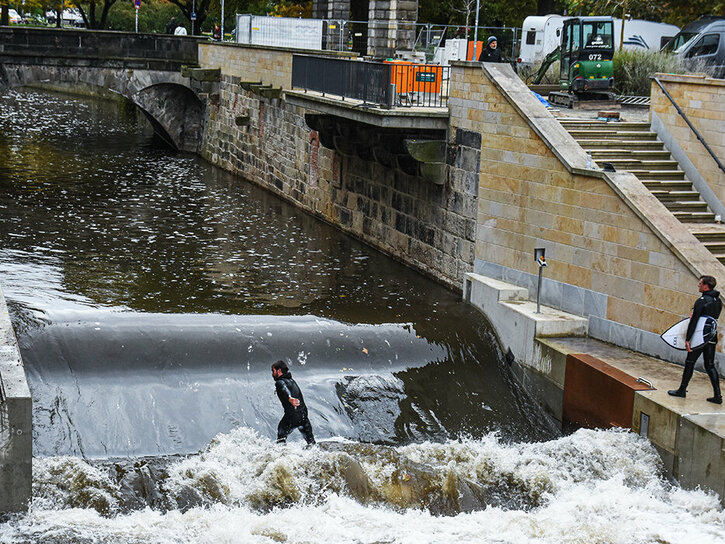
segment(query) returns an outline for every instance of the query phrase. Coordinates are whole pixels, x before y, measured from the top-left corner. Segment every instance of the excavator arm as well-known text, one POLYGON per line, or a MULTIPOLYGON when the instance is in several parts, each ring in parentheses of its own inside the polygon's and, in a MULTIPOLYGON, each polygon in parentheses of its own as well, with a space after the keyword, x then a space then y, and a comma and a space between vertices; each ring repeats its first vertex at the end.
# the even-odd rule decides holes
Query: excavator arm
POLYGON ((547 55, 543 61, 540 68, 532 80, 532 84, 539 84, 548 70, 551 65, 556 61, 560 60, 561 54, 561 47, 559 46, 547 55))

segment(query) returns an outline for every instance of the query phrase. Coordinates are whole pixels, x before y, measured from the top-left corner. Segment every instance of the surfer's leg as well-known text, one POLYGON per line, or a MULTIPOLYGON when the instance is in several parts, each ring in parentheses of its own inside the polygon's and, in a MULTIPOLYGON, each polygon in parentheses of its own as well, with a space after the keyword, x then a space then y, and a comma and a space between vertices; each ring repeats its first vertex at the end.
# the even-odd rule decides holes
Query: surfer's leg
POLYGON ((293 427, 291 419, 286 413, 278 424, 277 439, 277 443, 282 443, 286 442, 286 438, 291 431, 293 427))
POLYGON ((688 353, 686 360, 680 387, 676 390, 671 390, 667 393, 672 396, 684 398, 686 397, 686 389, 693 374, 695 363, 697 359, 703 351, 703 348, 697 348, 688 353))
POLYGON ((305 416, 303 423, 299 428, 305 439, 308 445, 311 445, 316 443, 313 433, 311 425, 308 418, 305 416))
POLYGON ((716 344, 709 344, 706 345, 704 353, 704 366, 712 385, 714 394, 713 397, 707 398, 707 401, 718 404, 722 404, 722 398, 718 372, 714 362, 716 344))

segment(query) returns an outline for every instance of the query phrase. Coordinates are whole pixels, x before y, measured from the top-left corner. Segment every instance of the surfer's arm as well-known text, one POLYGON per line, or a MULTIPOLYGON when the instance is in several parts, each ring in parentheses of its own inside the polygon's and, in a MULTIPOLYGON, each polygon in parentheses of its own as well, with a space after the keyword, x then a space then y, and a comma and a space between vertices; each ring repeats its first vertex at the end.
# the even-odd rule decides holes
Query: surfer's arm
POLYGON ((692 313, 685 338, 686 342, 686 348, 689 348, 689 342, 693 335, 695 331, 697 323, 702 314, 705 305, 702 297, 697 299, 693 307, 692 313))
POLYGON ((282 393, 282 396, 287 398, 292 406, 296 408, 300 405, 300 401, 292 396, 291 392, 285 383, 284 384, 281 380, 276 382, 277 390, 282 393))

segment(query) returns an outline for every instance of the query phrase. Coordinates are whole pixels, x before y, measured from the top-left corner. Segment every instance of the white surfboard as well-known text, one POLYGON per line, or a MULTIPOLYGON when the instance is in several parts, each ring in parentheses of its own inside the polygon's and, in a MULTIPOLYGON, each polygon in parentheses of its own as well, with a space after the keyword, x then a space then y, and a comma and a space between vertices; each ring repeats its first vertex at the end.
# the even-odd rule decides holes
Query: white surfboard
MULTIPOLYGON (((713 317, 707 316, 699 317, 694 333, 690 341, 691 350, 700 347, 711 340, 717 334, 717 322, 713 317)), ((671 326, 668 330, 661 334, 663 341, 672 347, 679 350, 686 350, 685 343, 685 339, 690 320, 686 318, 671 326)))

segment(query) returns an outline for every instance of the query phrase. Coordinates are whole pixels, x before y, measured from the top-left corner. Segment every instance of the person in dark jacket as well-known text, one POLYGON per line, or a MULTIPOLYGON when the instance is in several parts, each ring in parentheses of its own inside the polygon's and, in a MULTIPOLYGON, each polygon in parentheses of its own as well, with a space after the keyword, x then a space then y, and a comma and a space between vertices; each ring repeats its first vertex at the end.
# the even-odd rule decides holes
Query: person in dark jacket
POLYGON ((177 24, 175 17, 172 17, 168 23, 167 22, 166 30, 166 34, 174 34, 177 24))
POLYGON ((719 292, 715 290, 716 282, 714 277, 705 275, 699 278, 698 289, 701 295, 695 302, 686 335, 686 341, 685 345, 687 353, 681 384, 678 389, 668 391, 668 395, 685 398, 687 386, 693 374, 695 364, 701 353, 704 357, 704 366, 713 387, 714 396, 706 400, 717 404, 722 404, 722 399, 718 372, 714 362, 717 339, 717 335, 704 345, 693 349, 689 345, 698 320, 703 316, 710 316, 717 319, 721 313, 722 305, 719 292))
POLYGON ((219 24, 215 24, 213 30, 212 35, 212 39, 215 41, 221 41, 222 37, 221 34, 221 30, 219 24))
POLYGON ((490 36, 487 41, 487 46, 482 52, 479 58, 479 61, 484 62, 496 62, 498 63, 503 62, 502 59, 500 50, 497 49, 497 38, 494 36, 490 36))
POLYGON ((301 390, 293 378, 286 363, 280 360, 272 364, 272 374, 275 381, 276 392, 284 410, 284 415, 278 424, 277 443, 283 443, 294 428, 298 428, 309 445, 315 444, 312 428, 308 418, 308 411, 301 390))

